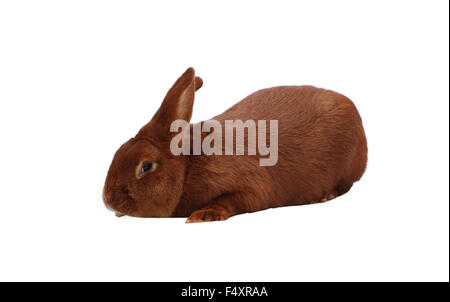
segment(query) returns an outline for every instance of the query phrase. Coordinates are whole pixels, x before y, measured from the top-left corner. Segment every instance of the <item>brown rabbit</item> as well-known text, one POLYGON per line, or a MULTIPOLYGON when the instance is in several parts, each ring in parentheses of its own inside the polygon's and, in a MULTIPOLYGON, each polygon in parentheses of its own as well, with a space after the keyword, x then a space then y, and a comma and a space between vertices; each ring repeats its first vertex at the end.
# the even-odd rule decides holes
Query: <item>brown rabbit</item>
POLYGON ((169 91, 152 120, 141 129, 136 136, 122 145, 116 153, 109 169, 104 188, 103 197, 105 204, 119 216, 126 215, 140 217, 189 217, 187 222, 197 222, 223 220, 237 214, 262 210, 275 207, 325 202, 347 192, 364 173, 367 160, 366 138, 359 114, 353 103, 346 97, 335 92, 308 86, 284 86, 260 90, 250 95, 214 119, 224 126, 225 120, 278 120, 278 162, 272 166, 260 166, 259 161, 260 155, 173 155, 169 145, 176 133, 170 131, 171 122, 178 119, 190 121, 195 91, 202 86, 202 80, 195 76, 194 68, 189 68, 175 83, 169 91))

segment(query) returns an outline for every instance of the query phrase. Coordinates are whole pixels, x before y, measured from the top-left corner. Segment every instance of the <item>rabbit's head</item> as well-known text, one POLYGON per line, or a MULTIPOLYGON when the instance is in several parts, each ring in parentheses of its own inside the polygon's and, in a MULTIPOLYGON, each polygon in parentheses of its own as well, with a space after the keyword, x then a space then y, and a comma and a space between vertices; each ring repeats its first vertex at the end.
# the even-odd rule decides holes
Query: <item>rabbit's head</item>
POLYGON ((126 215, 140 217, 167 217, 171 215, 175 208, 182 193, 186 167, 184 155, 174 156, 170 150, 170 141, 176 133, 170 132, 170 126, 173 121, 179 119, 189 122, 191 117, 195 91, 201 87, 202 81, 199 77, 195 77, 194 68, 189 68, 175 83, 169 91, 163 101, 161 106, 149 123, 142 128, 135 137, 124 143, 115 154, 107 175, 103 192, 103 199, 106 206, 118 215, 126 215))

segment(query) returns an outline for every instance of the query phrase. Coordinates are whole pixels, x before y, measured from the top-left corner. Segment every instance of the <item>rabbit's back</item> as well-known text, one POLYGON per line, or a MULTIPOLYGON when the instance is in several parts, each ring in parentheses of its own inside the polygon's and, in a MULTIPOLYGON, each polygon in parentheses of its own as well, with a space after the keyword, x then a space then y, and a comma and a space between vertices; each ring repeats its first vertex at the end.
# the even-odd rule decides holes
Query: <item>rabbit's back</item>
MULTIPOLYGON (((345 190, 361 177, 365 170, 367 159, 367 151, 366 140, 360 116, 354 104, 346 97, 333 91, 318 88, 311 86, 282 86, 260 90, 250 95, 220 115, 213 118, 222 122, 226 120, 278 120, 278 161, 276 165, 266 168, 271 177, 271 181, 276 184, 277 193, 284 196, 294 204, 301 202, 307 203, 320 198, 329 191, 341 186, 345 190)), ((263 167, 255 167, 255 174, 259 168, 263 167)))

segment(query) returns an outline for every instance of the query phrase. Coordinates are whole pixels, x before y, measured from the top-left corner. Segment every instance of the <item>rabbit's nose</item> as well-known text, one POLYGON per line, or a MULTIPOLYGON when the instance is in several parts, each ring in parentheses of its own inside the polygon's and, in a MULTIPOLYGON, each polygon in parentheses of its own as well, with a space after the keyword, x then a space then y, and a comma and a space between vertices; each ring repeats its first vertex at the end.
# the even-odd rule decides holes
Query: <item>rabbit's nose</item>
POLYGON ((110 201, 104 192, 102 196, 103 200, 103 201, 107 209, 111 211, 114 211, 114 209, 110 206, 111 202, 110 203, 111 199, 110 201))
POLYGON ((115 211, 109 204, 105 199, 104 202, 104 203, 107 209, 114 212, 115 211))
POLYGON ((107 198, 104 192, 102 195, 102 198, 105 205, 108 209, 112 209, 109 207, 109 203, 107 198))
POLYGON ((103 199, 104 203, 108 210, 115 212, 115 214, 117 217, 121 217, 125 215, 124 214, 118 211, 113 209, 110 205, 104 193, 103 195, 103 199))

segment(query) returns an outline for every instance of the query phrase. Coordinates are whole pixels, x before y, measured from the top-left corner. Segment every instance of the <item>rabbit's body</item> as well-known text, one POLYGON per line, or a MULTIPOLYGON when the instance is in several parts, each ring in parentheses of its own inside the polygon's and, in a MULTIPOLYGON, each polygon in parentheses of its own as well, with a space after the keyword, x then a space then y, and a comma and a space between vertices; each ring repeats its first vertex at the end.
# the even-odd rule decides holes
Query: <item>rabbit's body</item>
POLYGON ((173 215, 177 216, 188 217, 195 211, 200 209, 196 215, 191 216, 190 221, 208 220, 215 217, 223 219, 235 214, 257 211, 274 207, 306 204, 326 201, 347 192, 355 181, 359 180, 365 169, 367 158, 366 139, 359 114, 352 102, 345 97, 335 92, 308 86, 284 86, 260 90, 247 97, 222 114, 213 118, 221 123, 225 130, 225 120, 278 120, 278 162, 273 166, 260 166, 258 157, 250 155, 234 155, 230 156, 218 155, 195 155, 187 156, 187 171, 181 199, 173 215))
MULTIPOLYGON (((104 201, 107 206, 120 214, 143 217, 189 217, 188 222, 223 220, 233 215, 275 207, 306 204, 327 201, 348 191, 354 182, 360 179, 365 170, 367 159, 366 139, 358 111, 349 99, 335 92, 308 86, 284 86, 260 90, 247 97, 214 119, 225 129, 225 120, 254 120, 278 120, 278 162, 272 166, 260 166, 259 155, 199 155, 175 155, 170 152, 170 142, 174 135, 169 129, 172 122, 177 119, 190 120, 195 90, 201 88, 202 80, 194 75, 193 69, 188 69, 169 91, 160 108, 151 121, 140 130, 138 134, 123 145, 117 152, 109 170, 104 189, 104 201)), ((247 147, 247 134, 244 141, 247 147)))

